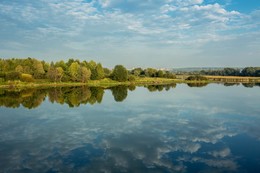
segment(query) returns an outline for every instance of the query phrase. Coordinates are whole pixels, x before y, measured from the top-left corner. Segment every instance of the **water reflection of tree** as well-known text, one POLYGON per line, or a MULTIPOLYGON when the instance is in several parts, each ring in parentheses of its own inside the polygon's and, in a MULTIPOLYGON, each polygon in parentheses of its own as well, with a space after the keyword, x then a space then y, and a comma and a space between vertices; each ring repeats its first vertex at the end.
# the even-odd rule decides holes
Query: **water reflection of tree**
POLYGON ((161 91, 166 90, 164 91, 168 91, 172 88, 175 88, 176 87, 176 83, 171 83, 173 84, 161 85, 151 85, 145 86, 150 92, 161 91))
POLYGON ((243 86, 249 88, 253 88, 255 86, 260 86, 260 83, 242 83, 243 86))
POLYGON ((77 107, 81 105, 79 104, 84 104, 91 103, 89 104, 101 103, 103 98, 104 90, 101 88, 89 88, 85 86, 81 86, 83 87, 55 88, 50 90, 49 93, 49 99, 52 103, 55 102, 62 104, 66 103, 67 104, 71 107, 77 107))
POLYGON ((101 103, 103 98, 104 93, 104 89, 100 88, 90 88, 91 93, 91 97, 89 99, 89 103, 93 105, 93 104, 97 103, 101 103))
POLYGON ((116 86, 118 87, 114 87, 110 88, 112 92, 113 97, 114 95, 114 100, 118 102, 121 102, 126 99, 128 93, 128 89, 127 91, 128 87, 126 86, 116 86))
POLYGON ((208 83, 188 83, 186 84, 190 87, 204 87, 208 85, 208 83))
POLYGON ((224 86, 233 86, 237 85, 237 86, 241 84, 239 83, 224 83, 224 86))
POLYGON ((45 99, 47 95, 49 100, 52 103, 66 104, 70 107, 77 107, 82 104, 86 104, 88 103, 90 104, 101 103, 104 93, 104 89, 100 88, 91 88, 84 86, 80 87, 60 87, 45 89, 30 89, 13 91, 5 90, 1 90, 0 93, 0 106, 3 106, 13 108, 17 108, 21 106, 21 105, 26 108, 30 108, 29 109, 38 107, 45 99))
POLYGON ((129 85, 128 88, 130 91, 134 91, 136 88, 136 86, 134 85, 129 85))
POLYGON ((36 89, 25 89, 27 90, 9 91, 7 90, 1 91, 0 98, 0 106, 3 106, 13 108, 17 108, 21 106, 19 105, 22 105, 27 108, 29 108, 29 109, 38 107, 44 100, 46 95, 46 91, 45 93, 44 90, 36 89))
POLYGON ((46 95, 46 90, 40 90, 32 89, 31 92, 31 96, 25 97, 21 103, 23 106, 30 109, 38 107, 45 99, 46 95))
MULTIPOLYGON (((260 86, 260 83, 242 83, 242 85, 243 86, 248 88, 252 88, 256 86, 260 86)), ((236 86, 234 85, 239 86, 241 83, 224 83, 224 86, 236 86)))

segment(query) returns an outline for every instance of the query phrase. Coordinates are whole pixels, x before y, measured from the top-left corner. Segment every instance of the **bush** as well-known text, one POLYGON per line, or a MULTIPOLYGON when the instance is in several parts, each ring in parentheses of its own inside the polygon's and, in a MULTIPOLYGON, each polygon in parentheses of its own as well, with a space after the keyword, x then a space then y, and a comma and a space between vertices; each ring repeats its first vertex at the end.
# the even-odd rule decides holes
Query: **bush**
POLYGON ((6 74, 2 72, 0 72, 0 78, 5 78, 6 76, 6 74))
POLYGON ((33 82, 34 80, 35 79, 31 76, 33 75, 28 74, 24 74, 24 73, 20 75, 20 80, 24 82, 33 82))
POLYGON ((134 75, 129 75, 128 80, 131 82, 135 81, 136 79, 134 75))
POLYGON ((4 78, 0 78, 0 83, 5 82, 5 79, 4 78))
POLYGON ((197 75, 193 75, 195 76, 190 76, 185 80, 193 81, 191 80, 202 81, 207 80, 207 78, 203 76, 197 75))
POLYGON ((19 80, 20 76, 20 73, 18 72, 10 72, 6 73, 6 74, 5 78, 6 76, 6 80, 19 80))

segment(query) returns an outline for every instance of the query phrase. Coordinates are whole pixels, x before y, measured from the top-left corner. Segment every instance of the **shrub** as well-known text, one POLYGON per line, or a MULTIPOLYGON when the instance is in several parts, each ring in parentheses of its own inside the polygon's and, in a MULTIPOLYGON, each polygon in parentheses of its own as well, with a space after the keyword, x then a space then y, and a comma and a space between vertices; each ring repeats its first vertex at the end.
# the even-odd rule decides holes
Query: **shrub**
POLYGON ((134 75, 129 75, 128 80, 131 82, 135 81, 136 79, 134 75))
POLYGON ((0 83, 5 82, 5 79, 4 78, 0 78, 0 83))
POLYGON ((6 79, 7 80, 19 80, 20 74, 19 72, 10 72, 6 73, 6 77, 5 75, 6 79))
POLYGON ((189 76, 186 80, 192 81, 193 80, 200 81, 207 80, 207 78, 203 76, 197 75, 193 75, 195 76, 189 76))
POLYGON ((24 73, 20 75, 20 80, 24 82, 33 82, 34 80, 35 79, 31 76, 33 75, 28 74, 24 74, 24 73))

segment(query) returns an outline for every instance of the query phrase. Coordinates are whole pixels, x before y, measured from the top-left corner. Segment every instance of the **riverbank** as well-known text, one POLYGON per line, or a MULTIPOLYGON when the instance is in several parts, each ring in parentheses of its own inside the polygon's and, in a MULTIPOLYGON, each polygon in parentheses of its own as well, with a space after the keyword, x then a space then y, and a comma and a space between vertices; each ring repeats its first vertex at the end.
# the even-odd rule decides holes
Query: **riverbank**
POLYGON ((260 81, 260 77, 251 77, 235 76, 205 76, 207 79, 213 82, 218 82, 233 83, 239 82, 240 83, 259 83, 260 81))
POLYGON ((138 77, 133 81, 118 82, 107 78, 100 80, 91 80, 85 83, 75 82, 52 82, 41 80, 33 82, 10 81, 3 83, 0 84, 0 88, 5 89, 13 89, 34 88, 40 88, 61 87, 68 87, 81 86, 98 87, 107 88, 116 86, 121 85, 128 85, 126 86, 133 85, 137 86, 148 85, 165 85, 175 83, 237 83, 260 83, 260 77, 248 77, 226 76, 204 76, 209 80, 185 80, 187 76, 177 76, 177 79, 160 78, 138 77))
POLYGON ((104 78, 106 79, 98 80, 91 80, 85 83, 77 82, 55 82, 41 81, 29 82, 13 81, 9 81, 5 83, 0 84, 0 88, 7 89, 13 89, 32 88, 40 88, 59 87, 66 87, 81 86, 98 87, 107 88, 120 85, 128 85, 126 86, 133 85, 137 85, 135 86, 144 85, 159 85, 175 83, 176 81, 175 79, 157 78, 138 78, 137 77, 135 81, 129 81, 121 82, 112 80, 108 78, 104 78))
MULTIPOLYGON (((242 76, 215 76, 205 75, 201 75, 206 78, 208 79, 206 81, 210 83, 260 83, 260 77, 256 77, 242 76)), ((184 80, 190 76, 191 75, 176 75, 176 79, 178 79, 181 83, 183 80, 185 84, 188 81, 184 80)), ((197 82, 199 81, 194 81, 197 82)))

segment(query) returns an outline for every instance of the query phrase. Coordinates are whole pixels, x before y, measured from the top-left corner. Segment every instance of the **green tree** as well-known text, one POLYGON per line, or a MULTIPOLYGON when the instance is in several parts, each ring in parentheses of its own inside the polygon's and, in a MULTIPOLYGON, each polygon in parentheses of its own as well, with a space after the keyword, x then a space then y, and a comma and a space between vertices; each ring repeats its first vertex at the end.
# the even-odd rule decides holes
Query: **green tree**
POLYGON ((59 82, 61 82, 62 78, 64 74, 64 71, 62 67, 57 67, 56 69, 56 73, 57 77, 56 77, 59 82))
POLYGON ((62 74, 60 73, 62 73, 61 69, 57 69, 54 65, 54 63, 52 62, 47 73, 47 76, 49 80, 53 82, 58 82, 56 81, 61 80, 62 74))
POLYGON ((109 77, 111 74, 111 70, 107 68, 103 68, 105 75, 105 77, 109 77))
POLYGON ((111 76, 113 80, 120 81, 120 82, 127 81, 128 79, 128 72, 124 66, 120 65, 116 65, 113 71, 111 76))
POLYGON ((13 71, 11 72, 6 73, 6 77, 5 75, 6 79, 7 80, 19 80, 20 78, 20 73, 18 72, 13 71))
POLYGON ((148 77, 156 77, 157 70, 152 68, 148 68, 146 69, 145 70, 145 75, 148 77))
POLYGON ((21 65, 17 65, 15 69, 16 72, 22 73, 23 71, 23 67, 21 65))
POLYGON ((80 64, 79 66, 78 62, 73 62, 69 67, 69 73, 71 77, 71 80, 74 81, 80 81, 81 74, 79 73, 81 73, 80 68, 80 64))
POLYGON ((31 76, 33 75, 28 74, 24 74, 24 73, 20 75, 20 80, 24 82, 33 82, 34 80, 35 79, 31 76))
POLYGON ((136 68, 132 70, 131 73, 132 74, 136 76, 140 76, 143 71, 142 68, 136 68))
POLYGON ((55 63, 55 67, 61 67, 64 71, 67 70, 67 66, 65 62, 62 60, 60 61, 59 61, 55 63))
POLYGON ((81 82, 86 82, 90 79, 91 75, 91 70, 89 70, 89 69, 85 67, 81 67, 81 82))
POLYGON ((35 59, 32 60, 33 63, 31 68, 33 73, 34 78, 39 79, 43 77, 45 73, 43 66, 43 64, 39 61, 35 59))
POLYGON ((96 79, 103 79, 105 75, 105 74, 102 66, 99 62, 95 68, 96 74, 97 74, 96 79))
POLYGON ((157 77, 163 78, 162 77, 164 76, 164 72, 162 70, 158 70, 157 73, 157 77))

